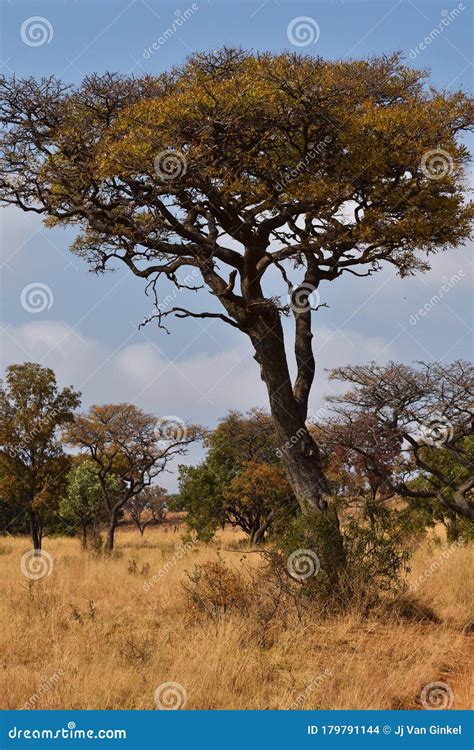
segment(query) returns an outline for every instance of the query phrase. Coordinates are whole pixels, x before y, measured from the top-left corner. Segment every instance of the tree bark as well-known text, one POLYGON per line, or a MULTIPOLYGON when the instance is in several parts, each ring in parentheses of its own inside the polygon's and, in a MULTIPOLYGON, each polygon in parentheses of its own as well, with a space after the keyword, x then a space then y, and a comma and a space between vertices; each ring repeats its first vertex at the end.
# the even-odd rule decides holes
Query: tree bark
POLYGON ((35 511, 29 511, 30 530, 32 541, 34 551, 35 549, 35 554, 39 555, 41 551, 41 540, 40 525, 37 517, 35 511))
POLYGON ((265 538, 265 534, 271 525, 275 514, 276 513, 272 510, 267 516, 264 521, 253 528, 250 536, 249 543, 250 547, 256 546, 262 544, 265 538))
POLYGON ((281 322, 278 311, 273 314, 270 310, 268 315, 259 319, 258 326, 251 331, 250 336, 256 352, 255 357, 261 368, 261 376, 266 385, 279 446, 279 452, 294 494, 303 513, 326 510, 329 489, 322 467, 318 447, 307 429, 305 415, 294 394, 288 367, 281 322))
POLYGON ((105 548, 107 552, 111 552, 113 550, 114 546, 115 531, 117 527, 118 523, 118 517, 116 513, 112 512, 109 520, 109 524, 105 548))

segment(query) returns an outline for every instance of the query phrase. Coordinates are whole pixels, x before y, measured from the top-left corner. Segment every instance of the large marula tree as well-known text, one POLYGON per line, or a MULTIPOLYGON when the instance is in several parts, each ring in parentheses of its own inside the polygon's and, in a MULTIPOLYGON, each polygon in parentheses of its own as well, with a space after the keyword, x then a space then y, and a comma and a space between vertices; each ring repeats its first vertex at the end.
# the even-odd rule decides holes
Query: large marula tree
POLYGON ((389 262, 403 276, 427 270, 429 254, 461 244, 468 237, 472 208, 465 202, 463 172, 469 156, 458 135, 472 125, 472 104, 464 94, 435 91, 427 85, 425 74, 405 66, 397 55, 354 61, 330 61, 285 53, 256 55, 225 49, 216 53, 194 55, 183 67, 156 77, 131 78, 107 73, 87 77, 77 89, 53 79, 2 80, 1 201, 45 215, 48 224, 76 225, 80 232, 72 248, 99 272, 121 261, 156 294, 158 280, 165 277, 174 285, 204 286, 221 307, 206 304, 204 291, 196 296, 196 308, 163 307, 156 296, 156 316, 161 326, 167 316, 219 318, 250 338, 268 393, 276 432, 288 478, 303 511, 326 509, 328 492, 317 445, 306 428, 308 401, 315 373, 312 339, 317 288, 344 275, 367 276, 389 262), (296 377, 292 383, 282 317, 294 320, 296 377), (268 278, 275 269, 281 276, 281 294, 270 292, 268 278))

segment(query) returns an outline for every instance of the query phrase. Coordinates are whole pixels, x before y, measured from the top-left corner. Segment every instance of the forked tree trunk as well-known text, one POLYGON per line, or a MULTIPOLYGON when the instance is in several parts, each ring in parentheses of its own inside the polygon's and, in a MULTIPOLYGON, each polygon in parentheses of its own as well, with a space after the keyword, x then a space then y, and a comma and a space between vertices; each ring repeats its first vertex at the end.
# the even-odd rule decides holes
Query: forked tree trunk
POLYGON ((329 489, 321 464, 318 447, 307 429, 305 416, 293 392, 285 351, 281 322, 277 313, 271 323, 265 322, 250 335, 256 351, 256 359, 260 365, 262 378, 266 385, 279 448, 279 453, 291 486, 302 512, 322 511, 326 509, 329 489))
MULTIPOLYGON (((327 575, 332 579, 335 588, 343 578, 338 575, 346 568, 346 558, 343 538, 336 509, 333 503, 329 503, 330 491, 322 466, 318 447, 306 427, 307 404, 298 401, 293 390, 287 362, 282 325, 278 314, 260 320, 258 329, 252 332, 251 337, 256 353, 255 357, 260 365, 262 378, 266 385, 282 463, 302 513, 306 515, 316 512, 321 514, 321 531, 323 535, 317 553, 326 558, 326 562, 321 561, 325 566, 327 575)), ((307 382, 307 396, 311 386, 307 382)))
POLYGON ((275 514, 274 510, 272 510, 263 521, 263 522, 255 525, 251 532, 249 539, 249 546, 251 547, 260 545, 264 542, 266 533, 270 527, 274 518, 275 514))

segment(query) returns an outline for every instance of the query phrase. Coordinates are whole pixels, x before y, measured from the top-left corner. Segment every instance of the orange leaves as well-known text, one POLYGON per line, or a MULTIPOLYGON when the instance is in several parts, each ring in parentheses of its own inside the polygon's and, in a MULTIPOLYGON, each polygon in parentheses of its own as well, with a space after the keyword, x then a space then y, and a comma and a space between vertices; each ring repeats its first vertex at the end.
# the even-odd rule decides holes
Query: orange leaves
POLYGON ((226 502, 235 503, 246 508, 257 507, 269 509, 278 507, 290 498, 292 493, 284 472, 281 466, 264 463, 248 462, 238 474, 234 477, 225 493, 226 502))

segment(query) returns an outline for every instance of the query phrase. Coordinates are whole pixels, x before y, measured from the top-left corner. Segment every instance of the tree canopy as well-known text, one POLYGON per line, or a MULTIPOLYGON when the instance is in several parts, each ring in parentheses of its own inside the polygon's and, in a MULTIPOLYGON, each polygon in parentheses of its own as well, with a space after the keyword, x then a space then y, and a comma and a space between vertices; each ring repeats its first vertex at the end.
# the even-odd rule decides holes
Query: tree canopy
POLYGON ((35 363, 11 365, 7 368, 5 382, 0 381, 0 495, 6 503, 11 504, 29 518, 33 546, 35 550, 41 549, 41 518, 52 504, 56 507, 67 477, 70 463, 59 440, 59 430, 73 421, 74 411, 80 404, 80 394, 69 387, 59 390, 53 370, 35 363))
POLYGON ((283 513, 294 513, 297 504, 286 479, 277 452, 277 442, 273 423, 270 414, 260 409, 253 409, 245 414, 237 411, 230 411, 207 436, 204 442, 207 449, 206 458, 197 466, 180 466, 180 499, 187 513, 186 521, 189 527, 205 540, 211 539, 219 525, 227 524, 239 528, 249 536, 250 545, 262 542, 268 532, 283 513))
POLYGON ((120 514, 127 503, 151 484, 154 478, 167 469, 172 458, 185 454, 188 445, 200 437, 201 431, 196 425, 190 425, 175 435, 155 417, 131 403, 94 405, 84 414, 78 415, 64 432, 64 440, 70 445, 83 451, 95 463, 104 501, 109 517, 109 528, 107 540, 107 550, 113 550, 115 532, 120 514))
POLYGON ((350 390, 332 400, 336 416, 326 428, 332 443, 338 445, 345 454, 352 457, 352 467, 361 467, 367 481, 379 490, 409 498, 420 498, 426 501, 439 503, 444 511, 473 521, 474 457, 473 444, 474 424, 472 410, 474 383, 474 367, 465 361, 457 361, 445 366, 439 363, 419 363, 417 368, 393 362, 386 366, 372 364, 361 366, 348 366, 331 371, 331 377, 350 385, 350 390))

